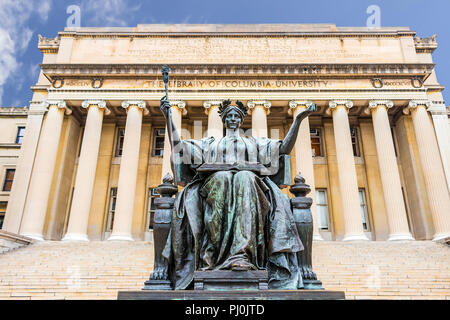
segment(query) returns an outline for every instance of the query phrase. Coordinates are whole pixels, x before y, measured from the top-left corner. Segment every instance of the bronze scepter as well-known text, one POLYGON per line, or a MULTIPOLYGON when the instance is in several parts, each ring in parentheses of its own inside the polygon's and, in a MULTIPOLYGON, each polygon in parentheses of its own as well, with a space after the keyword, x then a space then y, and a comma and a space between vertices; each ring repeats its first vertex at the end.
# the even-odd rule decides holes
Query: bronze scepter
MULTIPOLYGON (((175 186, 177 186, 177 180, 175 168, 174 155, 174 144, 172 134, 172 125, 171 108, 170 106, 167 114, 168 118, 169 121, 167 123, 168 135, 171 147, 170 161, 173 174, 173 178, 175 186)), ((161 70, 164 84, 165 84, 166 101, 170 102, 169 101, 168 92, 168 88, 169 76, 170 68, 166 65, 164 65, 161 70)))

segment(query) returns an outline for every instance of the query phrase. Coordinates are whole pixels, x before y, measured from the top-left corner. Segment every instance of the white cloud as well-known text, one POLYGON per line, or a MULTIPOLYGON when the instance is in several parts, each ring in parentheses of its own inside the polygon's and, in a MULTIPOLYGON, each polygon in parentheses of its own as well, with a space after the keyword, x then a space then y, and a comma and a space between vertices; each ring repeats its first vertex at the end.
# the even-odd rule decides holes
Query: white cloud
POLYGON ((85 26, 103 26, 110 27, 114 26, 119 27, 123 27, 128 25, 127 21, 132 20, 133 14, 139 11, 141 5, 133 4, 133 1, 121 0, 83 0, 81 6, 82 19, 85 26))
POLYGON ((44 21, 44 22, 48 20, 48 15, 51 9, 52 4, 52 0, 41 0, 40 3, 41 4, 37 7, 37 11, 42 21, 44 21))
MULTIPOLYGON (((0 105, 2 104, 4 91, 3 87, 6 82, 15 71, 20 68, 19 58, 27 49, 34 32, 28 26, 29 20, 34 13, 37 13, 42 20, 46 21, 52 5, 52 0, 40 0, 36 1, 26 0, 1 0, 0 3, 0 105)), ((15 81, 20 85, 23 82, 18 76, 15 81)))

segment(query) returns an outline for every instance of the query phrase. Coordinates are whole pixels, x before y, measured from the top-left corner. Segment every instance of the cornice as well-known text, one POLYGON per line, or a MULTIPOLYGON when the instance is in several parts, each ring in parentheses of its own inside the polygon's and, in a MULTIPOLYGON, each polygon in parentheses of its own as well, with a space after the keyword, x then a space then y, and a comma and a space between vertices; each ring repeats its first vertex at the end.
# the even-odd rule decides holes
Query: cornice
POLYGON ((28 114, 29 108, 27 107, 0 107, 0 116, 25 116, 28 114))
POLYGON ((286 37, 319 38, 353 38, 357 37, 372 38, 386 38, 413 37, 416 35, 416 31, 402 30, 366 30, 345 31, 341 30, 327 31, 306 31, 292 32, 294 31, 252 32, 245 31, 237 32, 219 32, 221 31, 207 32, 156 32, 134 31, 124 29, 117 31, 113 29, 106 31, 100 30, 96 31, 92 29, 91 30, 63 31, 58 33, 59 37, 88 38, 108 38, 112 39, 117 38, 166 38, 171 37, 175 38, 182 37, 234 37, 286 37))
MULTIPOLYGON (((394 77, 403 76, 420 78, 423 82, 431 74, 435 66, 433 63, 396 63, 388 64, 385 63, 381 64, 171 64, 171 76, 193 76, 197 77, 216 76, 226 77, 227 76, 234 76, 259 77, 263 75, 267 76, 290 77, 357 77, 390 76, 394 77)), ((41 64, 40 66, 44 74, 51 82, 66 77, 87 77, 91 78, 96 77, 139 77, 160 76, 161 64, 41 64)))

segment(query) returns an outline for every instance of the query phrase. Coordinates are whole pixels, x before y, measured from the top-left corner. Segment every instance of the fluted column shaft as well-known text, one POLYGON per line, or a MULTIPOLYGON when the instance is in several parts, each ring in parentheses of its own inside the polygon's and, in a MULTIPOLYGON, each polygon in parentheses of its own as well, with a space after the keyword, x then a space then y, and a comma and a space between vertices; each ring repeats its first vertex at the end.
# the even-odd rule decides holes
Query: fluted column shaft
POLYGON ((393 106, 392 101, 372 101, 369 106, 372 111, 372 115, 375 139, 382 185, 390 232, 388 240, 414 240, 409 230, 406 210, 403 198, 400 179, 391 130, 390 127, 387 109, 393 106))
MULTIPOLYGON (((167 126, 166 125, 164 145, 163 160, 161 176, 161 181, 164 176, 168 173, 173 176, 171 165, 171 160, 170 156, 171 154, 171 149, 167 126)), ((184 101, 171 101, 172 109, 171 107, 172 113, 172 118, 176 128, 181 136, 182 126, 182 116, 186 114, 185 105, 184 101)))
POLYGON ((87 108, 88 110, 82 143, 75 183, 73 198, 70 211, 68 227, 67 232, 63 239, 67 241, 88 241, 87 230, 95 177, 99 150, 102 127, 104 111, 106 107, 105 101, 85 101, 82 105, 83 108, 87 108))
POLYGON ((205 112, 208 116, 208 123, 207 136, 209 137, 211 136, 218 140, 222 138, 223 136, 223 123, 218 111, 221 101, 205 101, 204 104, 205 112))
POLYGON ((431 214, 432 215, 435 232, 433 239, 436 241, 450 236, 450 199, 437 143, 432 123, 427 113, 427 108, 430 102, 411 101, 410 106, 418 149, 419 156, 423 172, 425 187, 427 192, 431 214))
POLYGON ((37 105, 32 104, 29 109, 25 133, 21 147, 14 178, 3 225, 2 230, 14 233, 19 233, 23 215, 26 197, 29 187, 34 161, 45 112, 45 105, 41 104, 37 105))
POLYGON ((118 184, 116 208, 114 216, 114 221, 112 233, 108 240, 118 240, 133 241, 132 233, 132 223, 135 195, 138 168, 142 123, 143 111, 145 108, 145 102, 130 102, 124 101, 121 106, 127 109, 127 116, 122 156, 121 160, 118 184))
POLYGON ((364 233, 362 222, 362 218, 359 199, 356 171, 352 146, 348 114, 348 109, 354 105, 350 101, 340 102, 331 101, 330 106, 332 112, 336 149, 339 178, 339 182, 342 200, 345 233, 343 241, 358 240, 368 240, 364 233))
POLYGON ((38 240, 43 240, 43 232, 51 186, 56 162, 65 110, 68 114, 72 113, 67 109, 64 101, 47 101, 48 111, 44 121, 37 150, 35 161, 28 191, 28 196, 25 205, 22 224, 20 230, 20 234, 38 240))
POLYGON ((252 123, 252 136, 256 138, 268 137, 268 133, 267 116, 269 114, 269 110, 272 104, 268 101, 249 101, 247 106, 251 109, 252 123))
MULTIPOLYGON (((318 230, 317 217, 316 195, 315 186, 314 169, 312 153, 309 120, 306 119, 302 121, 294 148, 296 163, 296 170, 301 172, 301 173, 305 178, 308 185, 310 184, 311 192, 308 196, 312 198, 313 202, 311 208, 313 220, 313 240, 323 240, 318 230)), ((298 114, 310 106, 311 102, 291 101, 289 105, 292 111, 293 118, 295 119, 298 114)))

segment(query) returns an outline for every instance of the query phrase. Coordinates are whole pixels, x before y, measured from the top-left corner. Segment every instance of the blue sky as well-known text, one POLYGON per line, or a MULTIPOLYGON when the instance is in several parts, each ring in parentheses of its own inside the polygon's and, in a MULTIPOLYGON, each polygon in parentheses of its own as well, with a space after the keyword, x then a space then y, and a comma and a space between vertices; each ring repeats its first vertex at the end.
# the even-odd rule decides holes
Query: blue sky
MULTIPOLYGON (((32 96, 30 86, 36 83, 38 75, 38 64, 42 62, 42 55, 37 48, 38 34, 48 37, 55 37, 58 31, 62 31, 70 14, 65 13, 69 5, 78 5, 81 9, 81 26, 134 26, 147 23, 333 23, 339 26, 365 26, 369 15, 365 12, 370 5, 378 5, 381 10, 381 26, 407 26, 416 31, 418 35, 425 38, 437 33, 438 48, 433 55, 434 61, 437 65, 437 74, 439 82, 446 87, 450 85, 450 30, 449 26, 450 0, 262 0, 154 0, 144 1, 122 0, 0 0, 0 106, 27 106, 32 96)), ((448 97, 448 90, 444 90, 444 98, 448 97)))

